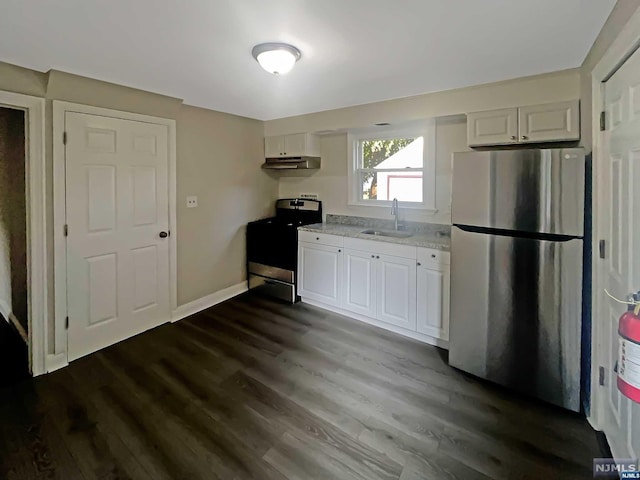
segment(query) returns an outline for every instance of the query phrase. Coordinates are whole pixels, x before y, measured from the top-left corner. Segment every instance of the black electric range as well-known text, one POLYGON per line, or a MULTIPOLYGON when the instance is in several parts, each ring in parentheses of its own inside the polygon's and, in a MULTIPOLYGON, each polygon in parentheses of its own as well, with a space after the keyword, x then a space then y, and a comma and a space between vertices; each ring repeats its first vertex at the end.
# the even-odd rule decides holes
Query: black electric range
POLYGON ((257 289, 261 292, 294 303, 298 298, 296 292, 297 270, 297 244, 298 236, 297 227, 322 222, 322 205, 320 200, 294 199, 281 199, 276 201, 276 216, 248 223, 247 229, 247 276, 250 289, 257 289))

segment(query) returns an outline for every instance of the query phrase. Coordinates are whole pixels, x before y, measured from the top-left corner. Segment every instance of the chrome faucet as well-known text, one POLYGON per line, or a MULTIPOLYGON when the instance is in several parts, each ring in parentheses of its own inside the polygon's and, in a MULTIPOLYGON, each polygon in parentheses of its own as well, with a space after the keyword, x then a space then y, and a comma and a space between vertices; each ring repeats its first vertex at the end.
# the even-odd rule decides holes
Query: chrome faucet
POLYGON ((398 221, 399 211, 398 202, 397 198, 394 198, 392 202, 391 213, 391 214, 395 216, 395 229, 397 232, 398 228, 398 221))

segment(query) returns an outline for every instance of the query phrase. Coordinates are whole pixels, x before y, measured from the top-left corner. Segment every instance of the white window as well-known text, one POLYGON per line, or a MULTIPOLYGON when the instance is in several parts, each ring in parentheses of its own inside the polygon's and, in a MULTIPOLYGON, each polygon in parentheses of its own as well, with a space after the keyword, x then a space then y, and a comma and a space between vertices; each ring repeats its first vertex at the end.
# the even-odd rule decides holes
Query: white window
POLYGON ((396 197, 403 206, 435 211, 435 123, 430 121, 416 128, 399 129, 378 129, 363 133, 348 135, 350 158, 350 203, 357 205, 373 205, 382 206, 389 205, 396 197))

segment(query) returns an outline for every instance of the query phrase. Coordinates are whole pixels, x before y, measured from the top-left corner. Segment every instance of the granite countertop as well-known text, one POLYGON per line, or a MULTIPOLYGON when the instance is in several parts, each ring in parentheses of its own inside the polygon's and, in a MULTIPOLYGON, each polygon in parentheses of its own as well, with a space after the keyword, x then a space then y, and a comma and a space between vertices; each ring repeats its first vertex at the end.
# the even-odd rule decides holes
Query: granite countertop
POLYGON ((360 233, 366 229, 371 227, 366 226, 337 223, 318 223, 299 227, 298 230, 364 239, 369 240, 413 246, 437 249, 445 251, 449 251, 450 247, 450 236, 447 235, 443 236, 437 234, 441 230, 422 231, 414 232, 412 236, 405 238, 386 237, 360 233))

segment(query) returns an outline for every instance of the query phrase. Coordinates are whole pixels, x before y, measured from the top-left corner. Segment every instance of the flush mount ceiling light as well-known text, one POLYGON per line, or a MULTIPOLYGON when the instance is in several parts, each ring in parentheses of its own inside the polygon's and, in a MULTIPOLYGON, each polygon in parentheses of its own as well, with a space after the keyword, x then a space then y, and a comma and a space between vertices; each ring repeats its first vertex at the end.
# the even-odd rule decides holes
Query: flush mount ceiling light
POLYGON ((293 46, 282 43, 263 43, 255 46, 252 50, 252 55, 264 70, 275 75, 282 75, 287 73, 292 69, 294 65, 301 57, 301 52, 293 46))

